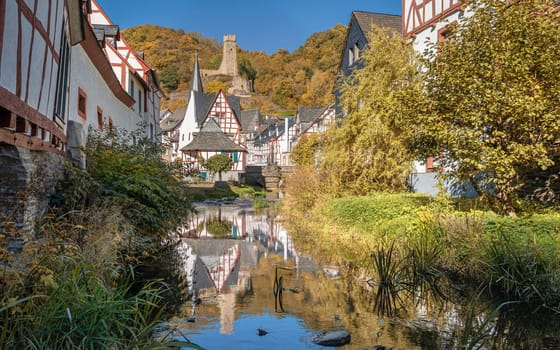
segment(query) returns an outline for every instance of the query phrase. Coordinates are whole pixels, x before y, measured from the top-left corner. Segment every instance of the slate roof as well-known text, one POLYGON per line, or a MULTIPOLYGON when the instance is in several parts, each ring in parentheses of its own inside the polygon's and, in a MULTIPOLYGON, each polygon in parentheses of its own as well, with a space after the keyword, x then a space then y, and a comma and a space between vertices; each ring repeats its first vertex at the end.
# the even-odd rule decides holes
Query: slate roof
POLYGON ((179 124, 182 122, 185 116, 186 111, 186 107, 183 107, 178 109, 169 116, 161 121, 160 124, 161 130, 162 132, 166 132, 172 130, 179 124))
POLYGON ((226 98, 230 106, 234 111, 238 118, 238 120, 241 113, 241 106, 240 97, 236 96, 226 96, 226 98))
POLYGON ((313 124, 330 108, 333 108, 334 110, 334 105, 331 104, 324 108, 320 110, 320 112, 316 114, 316 115, 311 122, 307 123, 303 123, 300 133, 301 134, 305 133, 308 129, 310 129, 313 124))
POLYGON ((105 39, 105 31, 103 29, 93 28, 93 31, 96 37, 97 41, 104 41, 105 39))
POLYGON ((360 27, 364 34, 370 33, 371 25, 373 24, 385 28, 389 28, 395 30, 399 33, 402 33, 402 20, 400 15, 395 15, 375 13, 370 12, 358 11, 353 11, 352 14, 356 19, 360 27))
POLYGON ((252 109, 254 110, 241 111, 239 117, 243 132, 246 133, 255 132, 258 128, 260 124, 261 117, 259 109, 252 109))
MULTIPOLYGON (((218 96, 218 93, 214 94, 201 93, 196 91, 192 91, 196 110, 196 120, 199 126, 200 125, 205 122, 206 118, 210 111, 218 96)), ((236 96, 226 96, 226 100, 235 114, 236 117, 239 121, 239 116, 241 113, 241 107, 240 98, 236 96)))
POLYGON ((206 123, 192 141, 181 149, 181 151, 196 151, 219 152, 217 151, 233 152, 237 151, 246 152, 246 150, 231 140, 221 129, 213 118, 209 118, 206 123))
POLYGON ((120 30, 118 25, 113 25, 97 24, 93 24, 93 28, 96 35, 97 37, 97 32, 103 31, 104 35, 106 36, 119 37, 120 35, 120 30))
POLYGON ((216 98, 216 94, 208 94, 201 92, 193 91, 193 97, 196 109, 196 120, 199 125, 203 123, 211 108, 216 98))
POLYGON ((202 79, 200 73, 198 61, 198 55, 199 54, 195 53, 193 74, 191 84, 191 90, 196 91, 202 93, 204 92, 202 83, 202 79))
POLYGON ((297 116, 298 116, 300 122, 304 123, 306 122, 310 122, 314 121, 318 114, 324 110, 325 109, 319 108, 298 108, 297 112, 297 116))

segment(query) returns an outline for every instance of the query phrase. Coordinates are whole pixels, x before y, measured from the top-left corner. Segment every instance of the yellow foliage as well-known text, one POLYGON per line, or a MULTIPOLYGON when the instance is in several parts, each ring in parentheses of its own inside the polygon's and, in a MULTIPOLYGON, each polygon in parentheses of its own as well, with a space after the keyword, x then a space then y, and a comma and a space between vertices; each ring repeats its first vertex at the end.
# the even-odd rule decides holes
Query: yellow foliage
MULTIPOLYGON (((244 103, 253 106, 263 106, 263 113, 275 113, 281 110, 297 108, 297 106, 320 107, 332 102, 332 93, 339 62, 339 57, 343 44, 346 31, 346 26, 337 25, 331 29, 314 34, 299 48, 292 53, 282 49, 272 55, 268 55, 261 51, 249 51, 239 50, 238 60, 246 60, 255 71, 256 75, 254 83, 255 95, 251 100, 257 100, 244 103)), ((200 69, 211 69, 216 58, 221 55, 222 49, 215 40, 206 38, 197 33, 187 33, 183 31, 151 25, 144 25, 123 30, 123 36, 136 50, 144 52, 147 61, 156 68, 163 86, 168 92, 180 90, 188 91, 192 75, 194 51, 198 52, 200 69)), ((218 92, 217 83, 211 82, 204 89, 209 92, 218 92)), ((167 104, 167 109, 172 104, 167 104)))

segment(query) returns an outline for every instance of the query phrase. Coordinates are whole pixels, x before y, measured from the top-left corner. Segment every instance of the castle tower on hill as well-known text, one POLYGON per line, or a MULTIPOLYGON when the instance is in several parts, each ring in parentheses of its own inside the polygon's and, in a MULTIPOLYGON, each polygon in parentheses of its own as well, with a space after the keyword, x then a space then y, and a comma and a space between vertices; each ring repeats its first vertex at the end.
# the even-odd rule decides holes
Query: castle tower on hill
POLYGON ((229 35, 224 35, 223 54, 223 58, 220 67, 218 71, 224 75, 231 76, 238 76, 237 54, 236 35, 232 34, 227 34, 229 35))
POLYGON ((225 34, 223 40, 223 56, 222 61, 218 70, 201 70, 202 75, 205 82, 206 83, 213 80, 224 80, 225 77, 230 84, 228 91, 229 94, 241 96, 248 95, 252 92, 252 82, 245 79, 239 75, 237 57, 237 53, 236 34, 225 34))

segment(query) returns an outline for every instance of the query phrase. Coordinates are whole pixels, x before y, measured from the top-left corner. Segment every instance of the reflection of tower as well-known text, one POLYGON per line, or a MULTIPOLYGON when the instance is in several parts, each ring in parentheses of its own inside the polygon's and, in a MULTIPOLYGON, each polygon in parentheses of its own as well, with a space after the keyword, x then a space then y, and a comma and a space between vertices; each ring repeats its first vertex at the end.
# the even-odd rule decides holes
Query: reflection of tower
POLYGON ((242 298, 252 290, 252 283, 251 274, 247 272, 240 273, 237 285, 233 285, 226 293, 223 293, 218 296, 218 302, 220 310, 220 333, 225 334, 230 334, 234 331, 235 313, 237 295, 242 297, 242 298))
POLYGON ((219 297, 220 319, 220 333, 225 334, 231 334, 233 331, 233 327, 235 319, 235 293, 236 292, 232 291, 226 294, 220 294, 219 297))

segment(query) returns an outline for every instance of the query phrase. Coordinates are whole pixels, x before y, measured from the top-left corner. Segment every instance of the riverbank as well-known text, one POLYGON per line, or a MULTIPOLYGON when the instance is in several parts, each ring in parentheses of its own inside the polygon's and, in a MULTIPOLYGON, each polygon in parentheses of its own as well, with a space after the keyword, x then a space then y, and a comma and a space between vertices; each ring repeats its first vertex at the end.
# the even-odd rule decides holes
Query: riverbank
POLYGON ((331 262, 361 270, 378 282, 382 283, 393 277, 400 278, 406 273, 412 278, 420 276, 438 276, 450 278, 457 284, 465 284, 475 290, 484 289, 499 300, 520 302, 560 312, 560 213, 552 210, 516 217, 504 217, 487 210, 458 210, 458 203, 424 196, 407 194, 377 194, 369 196, 351 196, 339 198, 322 197, 310 203, 302 204, 302 193, 298 193, 298 198, 288 195, 284 208, 286 224, 296 240, 315 252, 314 256, 328 256, 331 262))
MULTIPOLYGON (((92 134, 84 151, 87 158, 87 169, 82 169, 67 163, 64 178, 50 198, 49 214, 36 223, 33 236, 25 235, 9 222, 1 222, 0 253, 2 260, 0 279, 0 349, 28 349, 123 348, 153 349, 171 346, 190 346, 186 343, 153 340, 153 329, 174 306, 168 302, 173 296, 177 276, 153 275, 147 267, 169 247, 162 245, 171 229, 175 229, 192 209, 187 187, 179 179, 175 168, 162 161, 160 147, 144 139, 133 143, 132 138, 118 130, 113 130, 109 133, 92 134)), ((167 259, 167 266, 173 266, 176 262, 167 259)))

